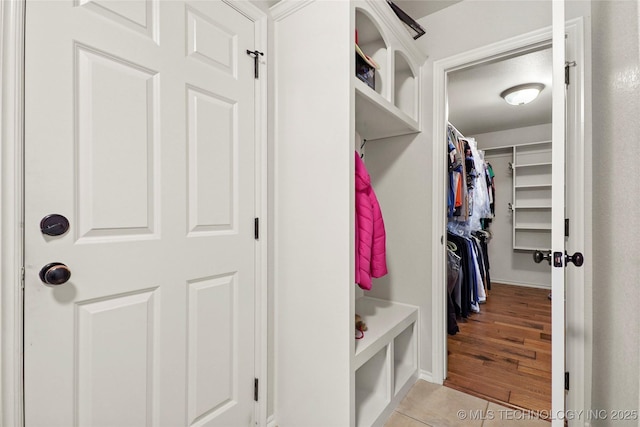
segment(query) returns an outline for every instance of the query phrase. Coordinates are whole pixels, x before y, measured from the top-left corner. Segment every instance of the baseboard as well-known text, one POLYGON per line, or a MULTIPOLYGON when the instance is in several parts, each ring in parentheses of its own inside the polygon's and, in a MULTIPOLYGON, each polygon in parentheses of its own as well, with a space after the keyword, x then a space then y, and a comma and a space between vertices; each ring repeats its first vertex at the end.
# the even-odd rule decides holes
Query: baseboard
POLYGON ((277 423, 275 417, 275 415, 272 415, 267 418, 267 427, 277 427, 277 423))
POLYGON ((546 289, 551 290, 551 285, 543 284, 530 283, 516 282, 494 278, 492 276, 491 281, 492 283, 509 285, 516 286, 528 287, 533 288, 546 289))
POLYGON ((433 376, 431 372, 423 370, 420 370, 418 379, 423 380, 432 383, 434 383, 433 378, 433 376))

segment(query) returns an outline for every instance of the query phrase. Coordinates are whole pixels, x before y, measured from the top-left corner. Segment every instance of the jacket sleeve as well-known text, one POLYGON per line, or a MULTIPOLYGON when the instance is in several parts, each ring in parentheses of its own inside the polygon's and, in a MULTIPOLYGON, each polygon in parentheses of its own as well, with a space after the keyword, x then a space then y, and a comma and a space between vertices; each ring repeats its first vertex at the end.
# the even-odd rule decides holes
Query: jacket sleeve
POLYGON ((365 191, 357 191, 356 196, 357 228, 357 238, 356 243, 358 250, 356 261, 356 283, 363 289, 370 290, 372 285, 371 274, 371 265, 373 226, 373 211, 372 213, 369 192, 369 188, 365 191))
POLYGON ((354 246, 355 252, 355 256, 354 260, 355 264, 355 278, 354 280, 356 284, 360 284, 361 280, 360 265, 360 255, 359 228, 359 224, 358 215, 356 211, 355 220, 355 242, 354 246))
POLYGON ((370 195, 373 212, 373 234, 371 256, 371 276, 377 278, 384 276, 388 273, 386 261, 386 235, 382 213, 376 196, 372 188, 370 195))

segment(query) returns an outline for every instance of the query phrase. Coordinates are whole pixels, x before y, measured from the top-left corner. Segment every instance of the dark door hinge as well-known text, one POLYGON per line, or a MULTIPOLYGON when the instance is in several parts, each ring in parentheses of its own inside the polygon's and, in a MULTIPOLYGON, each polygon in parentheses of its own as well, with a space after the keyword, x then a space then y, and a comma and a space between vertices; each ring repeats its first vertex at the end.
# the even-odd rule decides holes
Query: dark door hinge
POLYGON ((258 401, 259 394, 258 389, 259 391, 259 380, 256 378, 254 378, 254 401, 258 401))
POLYGON ((249 55, 253 57, 254 61, 254 78, 257 79, 259 78, 259 56, 264 56, 264 53, 259 51, 255 50, 254 51, 246 50, 247 55, 249 55))
POLYGON ((259 240, 259 218, 254 218, 254 236, 255 240, 259 240))
POLYGON ((570 220, 567 218, 565 220, 565 228, 564 235, 565 237, 569 237, 570 224, 570 220))
POLYGON ((565 372, 565 390, 569 391, 569 372, 565 372))
POLYGON ((570 83, 569 67, 574 67, 576 66, 576 62, 575 61, 571 61, 569 62, 565 62, 565 85, 569 85, 570 83))

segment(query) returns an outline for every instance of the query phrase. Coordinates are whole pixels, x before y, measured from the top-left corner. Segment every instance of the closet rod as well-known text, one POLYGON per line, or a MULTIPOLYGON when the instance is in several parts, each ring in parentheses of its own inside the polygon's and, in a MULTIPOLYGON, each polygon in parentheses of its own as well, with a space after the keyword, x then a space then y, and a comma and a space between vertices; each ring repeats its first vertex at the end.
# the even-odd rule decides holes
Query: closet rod
POLYGON ((521 147, 537 145, 552 143, 552 141, 550 140, 542 140, 544 141, 531 142, 519 144, 506 145, 493 147, 489 147, 484 149, 485 151, 494 150, 502 150, 511 149, 514 147, 521 147))
POLYGON ((465 136, 453 125, 448 120, 448 126, 450 126, 461 138, 465 138, 465 136))

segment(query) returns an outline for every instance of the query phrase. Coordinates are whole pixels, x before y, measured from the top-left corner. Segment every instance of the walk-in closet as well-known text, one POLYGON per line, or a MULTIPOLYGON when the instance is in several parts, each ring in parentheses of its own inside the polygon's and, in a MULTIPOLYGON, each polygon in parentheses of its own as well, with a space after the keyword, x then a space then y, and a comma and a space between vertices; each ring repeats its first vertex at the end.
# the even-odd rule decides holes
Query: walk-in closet
POLYGON ((551 249, 551 50, 548 45, 501 60, 484 63, 449 73, 447 91, 449 114, 447 133, 448 173, 447 200, 448 210, 446 255, 447 263, 447 372, 445 385, 508 406, 536 411, 549 411, 551 407, 551 278, 549 262, 536 263, 533 256, 537 251, 544 254, 551 249), (531 99, 524 99, 525 93, 510 94, 521 89, 539 93, 531 99))

